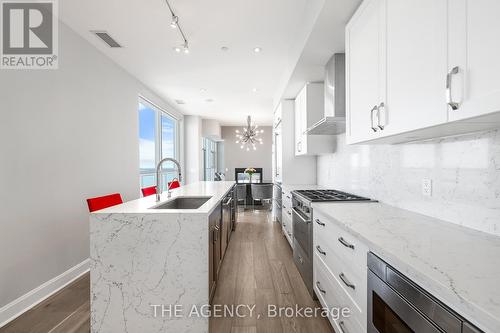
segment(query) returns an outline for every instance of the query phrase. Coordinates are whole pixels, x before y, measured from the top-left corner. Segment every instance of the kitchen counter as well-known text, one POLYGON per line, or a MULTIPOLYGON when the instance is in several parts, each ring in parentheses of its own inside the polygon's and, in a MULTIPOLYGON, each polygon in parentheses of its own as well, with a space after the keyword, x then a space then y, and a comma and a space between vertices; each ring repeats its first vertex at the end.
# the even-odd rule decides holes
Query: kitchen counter
POLYGON ((96 214, 134 213, 157 214, 159 213, 166 214, 191 213, 196 214, 209 214, 217 205, 229 190, 235 183, 234 181, 222 181, 218 182, 212 181, 203 181, 182 186, 172 190, 172 197, 169 199, 166 191, 162 193, 160 203, 166 202, 177 197, 188 196, 198 196, 202 197, 209 196, 213 197, 209 200, 198 209, 166 210, 155 210, 150 208, 159 205, 156 201, 155 195, 150 196, 131 201, 96 212, 96 214))
POLYGON ((161 203, 183 196, 212 197, 198 209, 174 210, 156 210, 150 208, 158 205, 154 196, 139 199, 90 214, 91 332, 208 332, 208 317, 196 316, 187 316, 195 304, 197 309, 201 313, 200 306, 209 304, 209 227, 208 222, 210 214, 219 204, 234 184, 234 182, 200 182, 180 187, 172 191, 172 198, 168 200, 166 192, 161 198, 161 203), (182 316, 178 319, 173 314, 173 305, 179 305, 182 310, 182 316), (172 316, 162 314, 162 310, 171 309, 172 316))
POLYGON ((368 246, 370 250, 465 318, 486 332, 500 332, 500 237, 480 232, 419 214, 379 203, 361 203, 313 203, 313 208, 332 218, 336 223, 368 246))

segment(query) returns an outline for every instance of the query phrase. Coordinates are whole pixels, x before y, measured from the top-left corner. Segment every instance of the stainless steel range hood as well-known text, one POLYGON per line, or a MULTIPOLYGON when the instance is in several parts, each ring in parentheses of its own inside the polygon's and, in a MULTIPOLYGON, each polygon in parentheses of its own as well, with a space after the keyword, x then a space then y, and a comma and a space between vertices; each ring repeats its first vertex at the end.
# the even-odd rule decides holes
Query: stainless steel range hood
POLYGON ((312 126, 306 130, 308 135, 333 135, 343 133, 345 132, 345 54, 341 53, 337 53, 332 56, 328 62, 325 69, 325 78, 324 82, 325 96, 324 110, 325 114, 323 118, 312 126))

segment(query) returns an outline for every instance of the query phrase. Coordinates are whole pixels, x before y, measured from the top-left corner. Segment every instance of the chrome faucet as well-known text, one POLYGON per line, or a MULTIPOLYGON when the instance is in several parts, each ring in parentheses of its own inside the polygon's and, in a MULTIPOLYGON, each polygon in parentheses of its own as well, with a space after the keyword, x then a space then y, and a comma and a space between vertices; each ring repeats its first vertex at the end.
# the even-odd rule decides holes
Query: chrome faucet
MULTIPOLYGON (((176 165, 178 172, 178 181, 180 182, 182 181, 181 168, 180 163, 176 160, 172 158, 163 158, 158 164, 156 170, 156 202, 160 202, 160 196, 162 192, 161 179, 161 167, 163 163, 164 162, 168 161, 172 162, 176 165)), ((171 196, 171 192, 170 185, 168 185, 168 198, 172 197, 171 196)))

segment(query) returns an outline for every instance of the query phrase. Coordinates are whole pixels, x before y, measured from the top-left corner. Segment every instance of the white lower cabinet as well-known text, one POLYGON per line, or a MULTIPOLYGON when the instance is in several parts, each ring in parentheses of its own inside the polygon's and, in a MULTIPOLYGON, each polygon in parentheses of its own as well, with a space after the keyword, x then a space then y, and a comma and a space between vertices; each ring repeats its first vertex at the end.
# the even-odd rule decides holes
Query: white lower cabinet
POLYGON ((367 323, 367 259, 368 247, 356 239, 341 228, 333 221, 322 214, 315 207, 314 214, 313 237, 314 250, 313 273, 315 291, 322 305, 327 308, 349 308, 350 312, 349 316, 337 318, 330 316, 329 319, 336 331, 343 332, 366 332, 367 323))
POLYGON ((293 249, 293 234, 292 211, 292 195, 290 190, 283 188, 282 195, 282 231, 290 245, 293 249))
POLYGON ((344 333, 361 333, 366 332, 366 324, 363 320, 363 315, 352 302, 333 276, 319 256, 314 254, 313 264, 314 268, 313 278, 314 280, 314 290, 323 308, 327 309, 329 314, 328 318, 336 332, 344 333), (344 310, 345 316, 341 315, 344 310), (342 309, 349 309, 347 311, 342 309))
POLYGON ((293 249, 293 226, 291 216, 291 208, 286 207, 286 210, 283 206, 282 213, 282 231, 290 245, 293 249))

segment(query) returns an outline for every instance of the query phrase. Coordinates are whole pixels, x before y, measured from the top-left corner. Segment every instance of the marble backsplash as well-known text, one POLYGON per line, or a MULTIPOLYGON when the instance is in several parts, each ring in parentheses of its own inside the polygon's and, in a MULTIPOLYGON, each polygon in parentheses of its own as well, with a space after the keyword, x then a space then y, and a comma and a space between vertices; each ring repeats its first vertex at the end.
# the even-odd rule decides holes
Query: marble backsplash
POLYGON ((318 157, 317 174, 318 185, 338 189, 373 198, 388 204, 496 235, 500 236, 500 130, 409 144, 389 145, 346 145, 344 134, 337 136, 335 153, 318 157), (432 179, 432 197, 422 195, 422 179, 432 179))

